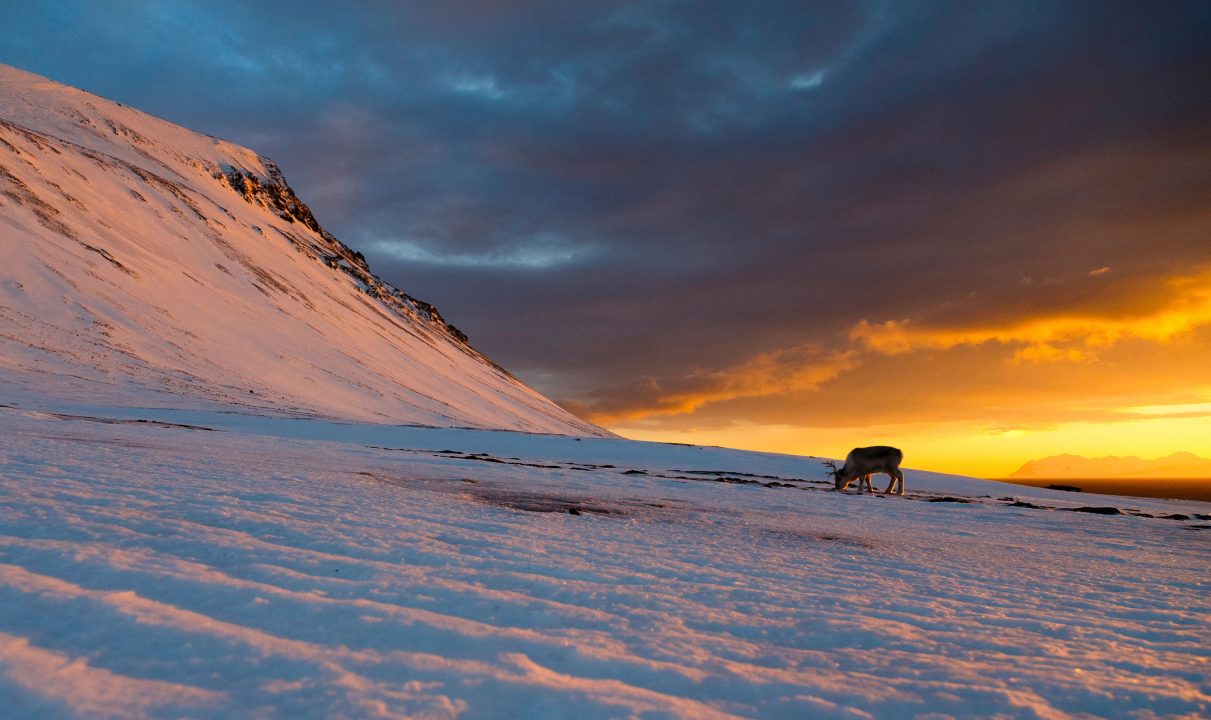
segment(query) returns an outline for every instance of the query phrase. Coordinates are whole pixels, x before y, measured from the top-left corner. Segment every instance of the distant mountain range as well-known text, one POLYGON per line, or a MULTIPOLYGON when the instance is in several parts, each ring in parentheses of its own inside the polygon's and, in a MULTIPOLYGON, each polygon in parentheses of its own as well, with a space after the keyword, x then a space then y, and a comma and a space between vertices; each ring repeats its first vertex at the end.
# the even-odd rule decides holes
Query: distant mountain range
POLYGON ((1166 457, 1154 459, 1142 459, 1136 456, 1089 458, 1068 454, 1058 455, 1028 462, 1007 477, 1011 479, 1057 478, 1211 478, 1211 459, 1202 458, 1190 452, 1178 452, 1166 457))
POLYGON ((272 161, 244 147, 174 125, 146 113, 11 67, 0 65, 0 382, 0 403, 19 395, 83 403, 174 408, 236 407, 252 411, 387 423, 502 429, 601 437, 609 433, 564 411, 481 354, 432 307, 374 276, 364 258, 321 227, 272 161))

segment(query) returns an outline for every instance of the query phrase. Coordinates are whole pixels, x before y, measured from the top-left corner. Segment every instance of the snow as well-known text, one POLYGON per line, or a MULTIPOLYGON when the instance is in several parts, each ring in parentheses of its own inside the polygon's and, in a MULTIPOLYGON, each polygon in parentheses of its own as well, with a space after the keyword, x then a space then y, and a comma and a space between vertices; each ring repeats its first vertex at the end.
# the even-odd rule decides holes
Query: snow
POLYGON ((36 396, 109 404, 201 409, 246 407, 265 412, 379 422, 493 428, 599 436, 609 433, 568 413, 506 373, 464 342, 425 306, 391 295, 387 287, 377 297, 367 291, 379 282, 356 271, 353 252, 306 222, 310 211, 284 215, 270 205, 285 190, 277 167, 251 150, 182 128, 138 111, 6 66, 0 66, 0 311, 0 381, 36 396), (256 180, 265 197, 234 190, 231 176, 256 180))
POLYGON ((1208 714, 1211 636, 1206 504, 1072 494, 910 471, 904 499, 828 491, 824 466, 814 459, 709 448, 523 433, 357 424, 218 413, 44 405, 0 408, 0 692, 18 717, 508 717, 551 718, 872 717, 1196 717, 1208 714), (1140 514, 1104 516, 1060 509, 1100 505, 1140 514), (1009 496, 1043 507, 1012 507, 1009 496))

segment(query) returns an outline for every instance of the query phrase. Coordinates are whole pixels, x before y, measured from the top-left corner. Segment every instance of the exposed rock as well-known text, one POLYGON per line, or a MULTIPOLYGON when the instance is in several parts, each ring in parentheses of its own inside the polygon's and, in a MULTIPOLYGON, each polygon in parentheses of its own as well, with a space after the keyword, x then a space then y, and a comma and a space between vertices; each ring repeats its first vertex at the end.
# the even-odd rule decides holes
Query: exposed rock
POLYGON ((268 209, 287 221, 301 225, 314 233, 316 239, 308 241, 291 234, 282 233, 294 247, 336 270, 343 272, 356 280, 360 289, 368 295, 383 302, 396 312, 409 317, 423 319, 464 345, 468 343, 467 335, 445 320, 433 305, 406 294, 372 273, 363 254, 350 248, 328 232, 320 225, 307 205, 301 201, 287 183, 280 169, 270 159, 262 157, 268 176, 263 178, 235 167, 218 168, 212 172, 212 177, 241 196, 246 202, 268 209))

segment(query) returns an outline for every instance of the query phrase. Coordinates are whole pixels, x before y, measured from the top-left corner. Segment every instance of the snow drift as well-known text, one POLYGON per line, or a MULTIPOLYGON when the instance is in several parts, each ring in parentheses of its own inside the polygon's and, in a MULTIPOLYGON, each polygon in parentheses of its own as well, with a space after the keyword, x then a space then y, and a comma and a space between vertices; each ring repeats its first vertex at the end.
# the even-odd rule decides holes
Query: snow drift
POLYGON ((323 229, 272 162, 248 149, 186 129, 113 102, 7 66, 0 66, 0 367, 0 380, 43 396, 116 404, 170 407, 238 407, 378 422, 505 429, 598 436, 606 432, 565 412, 483 356, 429 304, 413 298, 373 276, 363 258, 323 229))

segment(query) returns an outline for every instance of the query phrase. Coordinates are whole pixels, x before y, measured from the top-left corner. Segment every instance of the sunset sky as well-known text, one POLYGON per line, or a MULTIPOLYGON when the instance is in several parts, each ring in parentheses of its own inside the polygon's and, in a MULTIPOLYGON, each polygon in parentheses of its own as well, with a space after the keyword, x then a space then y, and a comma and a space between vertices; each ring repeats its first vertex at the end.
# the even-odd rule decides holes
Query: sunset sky
POLYGON ((0 23, 0 60, 256 149, 274 159, 326 229, 365 254, 378 275, 437 306, 478 348, 562 405, 627 437, 840 456, 857 444, 897 444, 911 467, 993 477, 1006 475, 1028 460, 1056 454, 1162 456, 1181 450, 1211 455, 1211 2, 1079 2, 551 2, 450 0, 401 3, 226 2, 59 2, 16 3, 0 23))

